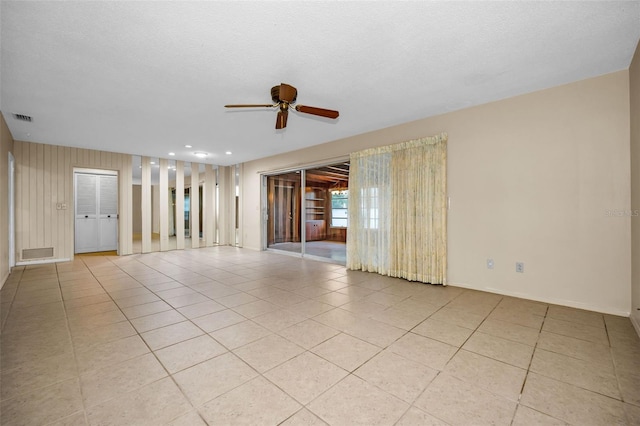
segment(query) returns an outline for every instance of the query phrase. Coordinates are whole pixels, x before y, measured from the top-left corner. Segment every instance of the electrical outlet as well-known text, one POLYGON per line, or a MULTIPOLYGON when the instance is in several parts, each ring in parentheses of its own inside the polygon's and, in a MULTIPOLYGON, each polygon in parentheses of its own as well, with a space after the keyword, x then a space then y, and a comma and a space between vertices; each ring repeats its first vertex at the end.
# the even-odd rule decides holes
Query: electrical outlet
POLYGON ((524 271, 524 263, 522 262, 516 262, 516 272, 521 273, 525 272, 524 271))
POLYGON ((489 269, 493 269, 494 267, 494 260, 492 259, 487 259, 487 268, 489 269))

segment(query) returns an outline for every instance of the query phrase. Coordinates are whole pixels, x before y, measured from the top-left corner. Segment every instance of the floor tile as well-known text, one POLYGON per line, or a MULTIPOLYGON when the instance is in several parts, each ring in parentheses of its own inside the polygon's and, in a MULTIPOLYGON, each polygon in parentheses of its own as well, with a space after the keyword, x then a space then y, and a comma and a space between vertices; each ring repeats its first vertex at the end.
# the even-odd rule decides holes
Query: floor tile
POLYGON ((128 321, 124 321, 93 329, 88 329, 72 331, 72 341, 77 350, 87 349, 92 346, 105 343, 134 335, 138 333, 128 321))
POLYGON ((287 420, 280 424, 280 426, 327 426, 327 424, 315 415, 305 408, 303 408, 287 419, 287 420))
POLYGON ((308 405, 308 409, 329 424, 358 425, 394 425, 409 407, 407 403, 381 390, 361 379, 350 375, 308 405))
POLYGON ((0 293, 0 341, 2 422, 20 412, 18 423, 59 425, 112 424, 143 424, 204 425, 203 404, 227 418, 256 423, 282 422, 286 425, 367 424, 379 422, 402 425, 459 424, 531 424, 640 424, 640 339, 630 319, 450 286, 427 285, 360 271, 348 271, 342 266, 223 246, 198 250, 127 256, 77 256, 73 262, 14 268, 0 293), (315 300, 323 297, 340 308, 315 300))
POLYGON ((554 305, 550 305, 547 314, 547 318, 557 319, 600 328, 604 328, 605 327, 603 314, 579 309, 554 305))
POLYGON ((149 352, 148 347, 139 336, 135 335, 117 340, 93 346, 82 350, 76 351, 76 358, 79 371, 82 373, 92 370, 111 366, 149 352))
POLYGON ((637 335, 636 331, 633 325, 628 317, 617 316, 611 315, 604 315, 604 319, 608 332, 612 333, 627 334, 637 335))
POLYGON ((127 319, 123 313, 118 310, 113 310, 111 311, 103 312, 83 317, 69 317, 68 322, 69 328, 72 332, 76 330, 89 329, 93 329, 98 327, 123 321, 127 319))
POLYGON ((217 302, 229 308, 231 308, 260 300, 252 295, 242 292, 238 293, 232 295, 226 296, 216 299, 216 303, 217 302))
POLYGON ((272 303, 267 302, 263 300, 252 302, 234 307, 233 310, 245 317, 251 319, 264 314, 277 310, 281 309, 281 307, 272 303))
POLYGON ((459 347, 462 346, 473 332, 473 330, 446 322, 435 320, 429 318, 411 330, 412 332, 450 345, 459 347))
POLYGON ((538 330, 528 327, 503 321, 486 319, 478 329, 478 331, 498 337, 532 346, 536 344, 539 334, 538 330))
POLYGON ((184 321, 187 319, 178 312, 174 310, 169 310, 169 311, 153 314, 131 320, 131 322, 134 327, 140 333, 184 321))
POLYGON ((534 347, 520 343, 476 331, 466 342, 462 347, 465 350, 489 357, 520 368, 528 369, 534 351, 534 347))
POLYGON ((277 333, 287 339, 306 349, 310 349, 340 333, 338 331, 312 320, 305 320, 282 330, 277 333))
POLYGON ((349 374, 348 372, 325 360, 310 352, 305 352, 276 367, 265 373, 265 377, 275 384, 300 403, 306 405, 318 396, 349 374))
POLYGON ((331 306, 338 307, 357 300, 362 299, 345 294, 341 293, 335 292, 326 293, 316 297, 313 299, 319 302, 331 305, 331 306))
POLYGON ((521 404, 571 424, 592 425, 624 424, 625 414, 622 402, 602 395, 531 372, 527 377, 522 396, 521 404))
POLYGON ((577 359, 564 355, 537 348, 534 354, 530 368, 531 372, 573 385, 617 399, 621 399, 617 380, 614 374, 607 369, 603 369, 599 364, 594 363, 577 359))
POLYGON ((275 386, 260 376, 205 404, 201 409, 203 417, 212 424, 277 425, 300 409, 300 405, 275 386))
POLYGON ((189 321, 184 321, 179 323, 174 324, 164 327, 155 329, 141 334, 141 336, 145 341, 152 351, 204 334, 202 330, 189 321))
POLYGON ((444 307, 428 317, 431 319, 440 321, 474 330, 480 325, 485 318, 485 316, 472 313, 463 310, 453 309, 448 307, 444 307))
POLYGON ((226 349, 210 337, 206 335, 197 337, 154 351, 159 360, 170 373, 175 373, 225 353, 226 349))
POLYGON ((517 403, 526 374, 526 370, 509 365, 465 350, 461 350, 450 360, 445 369, 448 374, 472 385, 508 399, 517 403))
POLYGON ((357 316, 347 311, 340 309, 336 309, 314 317, 314 320, 340 331, 353 336, 382 348, 387 346, 407 332, 405 330, 367 318, 357 316))
POLYGON ((340 306, 340 308, 348 311, 356 315, 367 317, 371 317, 375 314, 383 311, 389 308, 384 305, 369 301, 357 300, 340 306))
POLYGON ((270 331, 258 325, 252 321, 248 320, 214 331, 210 335, 229 349, 232 350, 250 343, 272 334, 270 331))
POLYGON ((207 426, 207 423, 205 422, 197 411, 192 411, 182 415, 176 419, 175 419, 169 423, 168 422, 168 426, 207 426))
POLYGON ((0 399, 4 400, 12 396, 30 391, 56 383, 64 380, 71 379, 77 376, 77 366, 72 352, 68 352, 55 356, 21 364, 17 367, 12 369, 3 369, 1 373, 0 382, 0 399))
POLYGON ((448 424, 425 412, 415 407, 411 407, 400 420, 396 424, 396 426, 418 426, 416 425, 425 426, 448 426, 448 424))
POLYGON ((334 309, 334 307, 328 304, 324 303, 314 300, 307 300, 300 303, 289 306, 287 309, 292 312, 302 315, 308 318, 311 318, 318 315, 328 311, 334 309))
POLYGON ((278 332, 279 331, 306 320, 306 317, 286 309, 280 309, 252 318, 253 321, 262 326, 274 332, 278 332))
POLYGON ((152 293, 147 293, 141 295, 124 298, 116 300, 115 303, 122 309, 129 307, 160 301, 161 299, 152 293))
POLYGON ((613 373, 613 360, 609 345, 599 344, 558 334, 543 331, 540 335, 537 345, 537 348, 569 356, 578 359, 591 362, 596 363, 603 369, 613 373))
POLYGON ((529 426, 533 425, 564 426, 569 426, 566 422, 554 418, 538 411, 532 409, 523 405, 519 405, 517 409, 516 414, 513 421, 512 426, 529 426))
POLYGON ((132 319, 160 312, 171 310, 172 306, 163 301, 154 302, 121 308, 123 312, 128 319, 132 319))
POLYGON ((539 331, 541 328, 545 318, 520 309, 502 307, 498 306, 488 315, 488 319, 503 321, 533 328, 539 331))
POLYGON ((2 414, 2 423, 9 425, 31 425, 52 423, 83 409, 81 392, 77 377, 42 388, 31 390, 1 402, 0 407, 2 414))
POLYGON ((419 313, 412 311, 407 311, 402 309, 398 309, 393 306, 382 311, 374 313, 371 318, 377 321, 402 329, 407 331, 415 327, 427 318, 427 315, 423 313, 419 313))
POLYGON ((168 422, 189 411, 192 407, 175 384, 170 378, 165 378, 145 386, 138 390, 123 394, 102 404, 87 409, 87 417, 91 425, 98 425, 116 424, 123 425, 154 425, 168 422))
POLYGON ((423 394, 417 399, 414 405, 432 415, 452 425, 468 425, 477 424, 510 425, 515 412, 517 404, 504 398, 497 396, 490 392, 472 385, 456 378, 446 373, 441 373, 427 388, 423 394))
POLYGON ((148 353, 139 357, 128 360, 116 365, 97 370, 90 371, 81 375, 81 385, 83 398, 86 408, 99 404, 116 397, 122 394, 139 388, 167 376, 166 372, 161 365, 152 354, 148 353))
POLYGON ((627 403, 633 404, 640 407, 640 371, 638 371, 638 374, 626 373, 620 374, 618 377, 618 382, 620 387, 620 391, 622 395, 622 400, 627 403))
POLYGON ((311 349, 312 352, 350 372, 354 370, 377 354, 381 349, 376 346, 351 336, 341 333, 330 339, 311 349))
POLYGON ((204 302, 198 303, 191 305, 178 308, 177 309, 181 314, 190 319, 192 319, 209 314, 227 309, 218 303, 214 301, 209 300, 204 302))
POLYGON ((233 352, 254 368, 261 373, 265 372, 304 352, 303 348, 277 335, 270 335, 234 350, 233 352))
POLYGON ((542 330, 548 332, 567 336, 600 344, 607 345, 608 341, 605 329, 604 327, 595 327, 579 323, 566 321, 552 318, 547 318, 543 326, 542 330))
POLYGON ((212 332, 247 320, 246 318, 229 309, 220 311, 191 319, 195 324, 206 332, 212 332))
POLYGON ((48 426, 85 426, 88 424, 86 420, 85 411, 80 411, 69 416, 63 418, 58 421, 48 424, 48 426))
POLYGON ((640 424, 640 407, 635 405, 628 404, 624 404, 624 409, 627 419, 627 423, 630 425, 636 425, 640 424))
POLYGON ((412 333, 408 333, 389 346, 388 350, 410 360, 417 362, 437 370, 443 370, 446 364, 456 352, 458 348, 447 344, 412 333))
POLYGON ((175 380, 193 404, 199 406, 250 380, 258 375, 255 371, 237 357, 231 353, 226 353, 179 372, 173 375, 175 380))
POLYGON ((381 352, 354 371, 355 375, 390 394, 395 396, 408 403, 412 403, 436 376, 438 371, 402 357, 387 350, 381 352))

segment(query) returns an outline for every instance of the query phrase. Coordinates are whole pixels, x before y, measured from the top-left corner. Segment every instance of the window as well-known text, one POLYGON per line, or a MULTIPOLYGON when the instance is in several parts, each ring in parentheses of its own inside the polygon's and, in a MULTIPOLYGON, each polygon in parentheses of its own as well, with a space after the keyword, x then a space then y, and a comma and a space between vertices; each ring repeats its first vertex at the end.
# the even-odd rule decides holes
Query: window
POLYGON ((347 211, 348 203, 348 190, 331 190, 331 227, 347 227, 348 221, 347 211))

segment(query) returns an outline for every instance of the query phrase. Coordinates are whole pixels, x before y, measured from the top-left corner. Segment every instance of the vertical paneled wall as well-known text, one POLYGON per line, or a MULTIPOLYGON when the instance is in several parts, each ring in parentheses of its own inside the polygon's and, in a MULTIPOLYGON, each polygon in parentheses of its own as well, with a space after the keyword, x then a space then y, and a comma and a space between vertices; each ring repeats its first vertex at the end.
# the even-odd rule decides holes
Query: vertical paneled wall
POLYGON ((131 155, 26 142, 16 141, 13 146, 16 163, 16 262, 22 261, 22 250, 53 247, 54 259, 73 259, 74 249, 74 216, 73 167, 112 170, 118 171, 119 193, 119 254, 130 254, 132 250, 132 194, 131 155))

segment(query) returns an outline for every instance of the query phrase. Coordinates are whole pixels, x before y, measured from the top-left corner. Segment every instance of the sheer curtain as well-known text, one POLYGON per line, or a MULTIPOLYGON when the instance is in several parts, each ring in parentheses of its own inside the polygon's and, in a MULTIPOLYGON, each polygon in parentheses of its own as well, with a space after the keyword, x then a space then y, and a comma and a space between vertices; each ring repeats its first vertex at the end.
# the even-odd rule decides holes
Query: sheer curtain
POLYGON ((409 280, 446 285, 447 257, 447 233, 446 172, 447 134, 438 135, 352 153, 350 160, 349 193, 349 229, 347 241, 347 265, 348 269, 368 271, 409 280))

